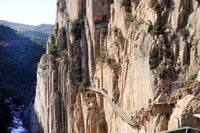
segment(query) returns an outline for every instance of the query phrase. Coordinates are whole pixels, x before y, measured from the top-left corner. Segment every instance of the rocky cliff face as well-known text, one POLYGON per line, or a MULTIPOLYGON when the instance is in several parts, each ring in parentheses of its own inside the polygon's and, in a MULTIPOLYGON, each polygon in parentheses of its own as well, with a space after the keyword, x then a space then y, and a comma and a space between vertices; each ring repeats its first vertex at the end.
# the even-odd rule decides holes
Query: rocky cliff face
POLYGON ((192 82, 186 86, 187 82, 196 78, 200 63, 200 20, 198 16, 200 15, 199 1, 191 0, 124 0, 75 0, 57 0, 57 16, 54 28, 54 33, 48 37, 46 54, 41 57, 37 73, 37 82, 35 103, 31 112, 31 132, 62 133, 92 133, 96 132, 125 133, 150 133, 172 129, 184 126, 190 126, 199 128, 199 119, 193 117, 193 113, 200 113, 199 88, 200 84, 196 81, 192 82), (144 108, 142 115, 131 124, 123 115, 129 116, 137 114, 141 108, 144 108), (115 101, 119 102, 119 109, 124 113, 120 113, 117 109, 105 96, 108 96, 115 101), (91 88, 95 88, 98 90, 106 89, 107 93, 92 91, 91 88), (151 99, 151 104, 147 104, 149 99, 151 99), (148 110, 144 109, 148 106, 148 110))

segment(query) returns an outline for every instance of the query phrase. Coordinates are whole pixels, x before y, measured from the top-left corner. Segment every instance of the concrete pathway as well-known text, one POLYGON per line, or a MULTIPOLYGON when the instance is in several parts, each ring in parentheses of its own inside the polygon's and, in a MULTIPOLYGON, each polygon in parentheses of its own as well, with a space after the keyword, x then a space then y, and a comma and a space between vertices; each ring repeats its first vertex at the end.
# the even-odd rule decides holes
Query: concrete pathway
POLYGON ((123 120, 133 127, 134 128, 138 127, 137 126, 136 122, 137 123, 136 119, 135 122, 131 121, 130 117, 128 117, 128 116, 123 113, 125 112, 121 112, 123 111, 117 106, 116 105, 114 102, 113 103, 111 99, 104 91, 100 90, 99 90, 93 87, 90 87, 90 90, 101 93, 108 101, 114 109, 115 111, 122 119, 123 120))

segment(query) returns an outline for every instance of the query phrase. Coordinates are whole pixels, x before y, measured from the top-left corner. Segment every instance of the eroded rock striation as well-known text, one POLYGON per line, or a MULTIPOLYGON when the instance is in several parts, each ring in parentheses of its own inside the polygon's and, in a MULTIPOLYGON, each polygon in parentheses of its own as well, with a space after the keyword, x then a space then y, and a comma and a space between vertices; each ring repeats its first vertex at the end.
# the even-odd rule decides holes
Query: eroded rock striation
POLYGON ((200 106, 199 93, 200 89, 199 76, 198 72, 200 67, 200 10, 198 1, 194 0, 86 0, 57 0, 57 16, 54 28, 54 33, 49 36, 46 47, 46 54, 41 57, 37 73, 37 82, 35 103, 31 110, 31 115, 30 128, 32 132, 59 133, 93 133, 97 132, 102 133, 106 132, 113 133, 155 133, 161 131, 173 129, 185 126, 200 128, 199 123, 199 119, 192 115, 200 112, 200 106))

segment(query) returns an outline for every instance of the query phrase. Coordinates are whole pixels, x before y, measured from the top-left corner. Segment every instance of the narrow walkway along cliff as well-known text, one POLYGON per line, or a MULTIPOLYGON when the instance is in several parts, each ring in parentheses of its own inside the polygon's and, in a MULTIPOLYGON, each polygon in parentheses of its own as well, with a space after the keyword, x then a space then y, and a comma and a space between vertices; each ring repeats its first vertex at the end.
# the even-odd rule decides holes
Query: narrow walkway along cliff
POLYGON ((46 53, 41 58, 38 64, 36 93, 35 102, 31 110, 31 115, 30 125, 31 132, 48 133, 154 133, 186 126, 200 128, 200 120, 192 115, 200 113, 200 57, 200 2, 197 0, 75 0, 57 0, 56 20, 53 31, 53 34, 49 35, 46 47, 46 53), (119 103, 120 107, 115 105, 114 102, 119 103))

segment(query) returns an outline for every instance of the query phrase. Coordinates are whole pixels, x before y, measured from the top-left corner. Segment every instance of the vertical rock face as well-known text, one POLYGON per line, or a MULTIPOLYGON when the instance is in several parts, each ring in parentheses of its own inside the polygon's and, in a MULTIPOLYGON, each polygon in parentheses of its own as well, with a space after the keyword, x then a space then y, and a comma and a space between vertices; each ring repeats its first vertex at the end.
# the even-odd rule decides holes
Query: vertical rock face
POLYGON ((132 4, 123 4, 125 1, 115 0, 58 0, 57 3, 56 21, 53 29, 54 33, 48 37, 46 54, 41 57, 37 73, 37 82, 35 103, 31 111, 31 117, 30 126, 31 132, 58 133, 93 133, 97 132, 102 133, 106 132, 113 133, 153 133, 185 126, 190 126, 200 128, 196 118, 192 117, 194 113, 200 113, 199 88, 197 82, 190 84, 190 90, 183 90, 181 95, 177 95, 177 104, 172 105, 168 105, 169 99, 173 97, 171 93, 177 93, 173 89, 173 84, 176 81, 186 82, 198 72, 200 61, 200 17, 199 19, 200 12, 199 3, 194 0, 157 0, 153 2, 152 0, 139 0, 139 2, 129 2, 132 4), (124 115, 129 117, 137 114, 141 108, 148 108, 148 99, 156 103, 145 117, 140 117, 140 123, 134 126, 127 122, 115 108, 115 105, 110 103, 108 98, 104 97, 101 92, 88 91, 92 86, 99 90, 106 89, 108 96, 115 101, 119 102, 120 108, 124 115))

